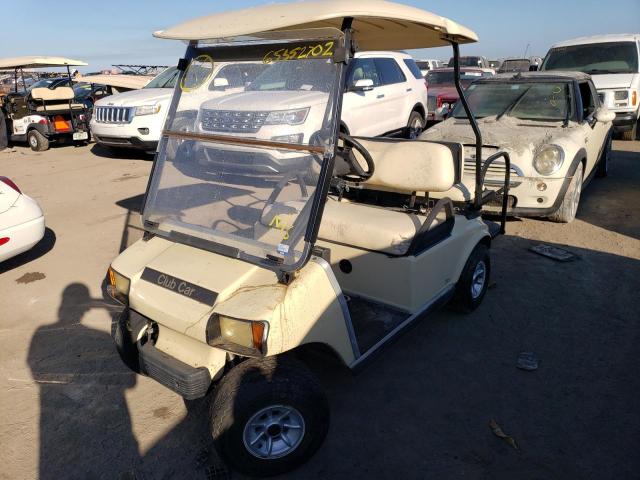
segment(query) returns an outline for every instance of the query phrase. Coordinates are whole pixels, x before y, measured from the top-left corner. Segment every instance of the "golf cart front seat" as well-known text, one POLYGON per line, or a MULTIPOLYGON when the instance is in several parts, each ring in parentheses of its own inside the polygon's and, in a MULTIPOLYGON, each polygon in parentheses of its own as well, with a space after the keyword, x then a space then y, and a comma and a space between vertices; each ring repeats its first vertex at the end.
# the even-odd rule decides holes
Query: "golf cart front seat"
MULTIPOLYGON (((425 215, 340 199, 330 195, 326 203, 318 236, 321 240, 394 256, 414 255, 445 238, 451 231, 454 223, 453 206, 448 198, 440 200, 429 213, 425 215)), ((361 184, 364 188, 411 195, 415 192, 443 192, 452 188, 456 180, 456 171, 454 155, 451 149, 445 145, 419 141, 367 140, 357 139, 370 153, 376 166, 373 176, 361 184)), ((261 220, 262 225, 273 225, 273 218, 277 216, 280 222, 291 225, 297 213, 301 211, 305 201, 300 200, 274 204, 265 208, 261 220)))
POLYGON ((80 110, 85 108, 83 104, 72 103, 72 101, 75 97, 75 93, 71 87, 66 86, 62 86, 54 89, 44 88, 45 87, 35 88, 31 91, 31 97, 37 105, 35 110, 38 112, 55 112, 68 111, 69 109, 80 110))

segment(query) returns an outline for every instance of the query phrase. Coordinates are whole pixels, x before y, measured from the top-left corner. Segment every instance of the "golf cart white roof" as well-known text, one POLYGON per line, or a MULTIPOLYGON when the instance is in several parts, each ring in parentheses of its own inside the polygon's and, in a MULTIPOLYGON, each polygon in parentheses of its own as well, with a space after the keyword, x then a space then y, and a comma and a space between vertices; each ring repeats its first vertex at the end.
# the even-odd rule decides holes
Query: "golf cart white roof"
POLYGON ((290 3, 276 3, 197 18, 154 33, 157 38, 180 40, 206 40, 248 35, 259 36, 260 33, 323 28, 332 28, 340 30, 344 17, 352 17, 356 40, 360 50, 394 50, 448 46, 449 42, 442 37, 446 37, 459 43, 467 43, 479 41, 477 35, 471 30, 448 19, 415 7, 379 0, 326 0, 290 3))
POLYGON ((0 70, 4 69, 27 68, 44 68, 53 67, 76 66, 84 66, 89 65, 83 61, 60 57, 35 56, 26 56, 22 57, 6 58, 0 60, 0 70))
POLYGON ((142 89, 154 76, 122 74, 97 74, 99 75, 81 76, 73 78, 74 82, 82 82, 109 86, 117 88, 122 88, 135 90, 142 89))

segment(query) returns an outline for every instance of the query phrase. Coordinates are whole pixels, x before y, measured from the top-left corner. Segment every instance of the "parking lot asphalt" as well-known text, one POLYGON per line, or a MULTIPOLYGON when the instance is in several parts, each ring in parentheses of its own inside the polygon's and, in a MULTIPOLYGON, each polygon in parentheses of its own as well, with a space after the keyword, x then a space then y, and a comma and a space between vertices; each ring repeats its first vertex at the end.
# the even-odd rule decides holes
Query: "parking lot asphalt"
MULTIPOLYGON (((482 306, 470 316, 443 310, 425 319, 386 350, 359 375, 325 362, 313 366, 328 392, 333 418, 326 442, 310 461, 287 478, 463 479, 615 479, 637 478, 640 467, 640 410, 637 405, 640 394, 640 142, 615 142, 609 178, 595 180, 585 189, 577 220, 567 226, 540 220, 509 220, 506 235, 494 240, 492 283, 482 306), (573 262, 559 263, 528 251, 539 242, 558 246, 578 255, 573 262), (533 352, 540 363, 536 371, 515 368, 519 352, 533 352), (493 420, 517 442, 517 447, 493 434, 488 423, 493 420)), ((94 145, 85 148, 59 147, 38 154, 20 146, 0 152, 0 173, 13 179, 24 192, 38 200, 46 215, 47 233, 37 248, 0 266, 0 479, 226 478, 209 443, 205 401, 193 402, 186 407, 181 398, 149 379, 133 375, 120 362, 108 333, 119 308, 103 296, 106 268, 119 251, 140 235, 137 214, 151 166, 148 156, 133 154, 111 155, 94 145)))

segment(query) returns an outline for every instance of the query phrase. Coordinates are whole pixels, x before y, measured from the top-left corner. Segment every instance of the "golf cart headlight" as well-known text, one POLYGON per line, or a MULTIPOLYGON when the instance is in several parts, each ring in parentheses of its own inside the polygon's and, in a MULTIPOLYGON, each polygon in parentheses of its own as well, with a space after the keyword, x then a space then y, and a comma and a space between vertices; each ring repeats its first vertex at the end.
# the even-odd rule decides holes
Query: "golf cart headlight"
POLYGON ((555 145, 545 145, 537 151, 534 158, 533 163, 535 170, 542 175, 551 175, 559 170, 562 165, 564 158, 564 153, 562 149, 555 145))
POLYGON ((265 125, 277 125, 281 124, 296 125, 302 124, 306 119, 307 115, 309 111, 309 107, 304 109, 291 110, 281 111, 276 111, 270 112, 265 121, 265 125))
POLYGON ((160 110, 162 105, 158 104, 156 105, 144 105, 136 107, 135 114, 136 115, 138 116, 147 115, 157 114, 160 110))
POLYGON ((223 315, 213 314, 209 320, 206 330, 206 340, 209 345, 221 348, 238 354, 252 356, 264 354, 268 330, 268 326, 267 322, 242 320, 229 317, 223 315))
POLYGON ((625 100, 628 98, 629 94, 629 92, 625 90, 623 91, 615 91, 614 96, 615 100, 625 100))
POLYGON ((128 305, 128 299, 130 287, 130 280, 109 267, 108 272, 108 276, 109 284, 107 289, 110 296, 124 305, 128 305))

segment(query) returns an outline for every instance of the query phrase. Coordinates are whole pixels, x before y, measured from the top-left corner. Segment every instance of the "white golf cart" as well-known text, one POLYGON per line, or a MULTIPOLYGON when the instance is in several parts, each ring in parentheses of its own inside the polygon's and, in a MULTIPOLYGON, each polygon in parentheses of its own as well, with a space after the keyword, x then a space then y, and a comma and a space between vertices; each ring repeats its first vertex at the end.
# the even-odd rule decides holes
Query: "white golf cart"
POLYGON ((74 101, 75 97, 72 81, 70 67, 88 65, 84 62, 61 57, 27 57, 0 59, 0 70, 14 70, 15 91, 3 96, 0 115, 5 115, 10 142, 27 142, 33 151, 43 151, 48 149, 51 142, 66 140, 85 143, 90 140, 89 121, 85 105, 74 101), (24 78, 24 69, 60 68, 65 66, 68 81, 54 88, 42 87, 26 88, 24 78), (22 79, 23 90, 19 91, 19 75, 22 79))
MULTIPOLYGON (((270 5, 196 19, 154 35, 189 42, 152 172, 143 206, 144 237, 115 258, 109 270, 110 293, 126 306, 112 333, 124 363, 191 400, 211 394, 211 429, 216 448, 224 460, 242 473, 265 476, 286 472, 308 459, 320 446, 328 430, 329 408, 323 390, 295 353, 312 348, 325 349, 350 368, 357 369, 415 321, 451 300, 467 311, 478 307, 486 292, 490 272, 489 245, 501 228, 490 229, 479 216, 482 203, 496 194, 480 188, 477 200, 455 209, 449 199, 431 200, 428 192, 449 190, 460 178, 463 166, 461 144, 382 138, 354 138, 338 133, 346 68, 358 48, 370 50, 453 46, 455 60, 459 57, 458 44, 476 41, 476 34, 454 22, 416 8, 377 0, 361 2, 343 0, 270 5), (268 63, 258 88, 227 95, 213 105, 193 98, 214 69, 214 62, 256 62, 268 63), (295 130, 304 121, 306 131, 295 130)), ((456 83, 464 102, 456 61, 456 83)), ((483 168, 477 168, 478 183, 482 185, 483 168)))

